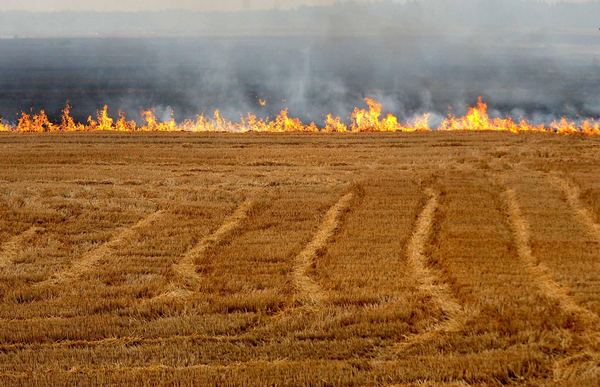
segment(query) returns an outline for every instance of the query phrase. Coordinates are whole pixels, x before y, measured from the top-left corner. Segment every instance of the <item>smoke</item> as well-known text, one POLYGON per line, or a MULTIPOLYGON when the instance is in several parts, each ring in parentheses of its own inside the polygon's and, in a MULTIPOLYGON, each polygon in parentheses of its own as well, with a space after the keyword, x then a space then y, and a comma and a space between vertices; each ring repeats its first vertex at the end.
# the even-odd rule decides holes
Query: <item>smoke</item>
POLYGON ((600 34, 595 16, 600 14, 600 3, 554 4, 515 0, 496 2, 479 0, 449 1, 426 0, 409 2, 340 3, 330 7, 301 7, 291 10, 194 13, 179 11, 144 13, 57 13, 51 15, 11 12, 0 13, 0 37, 34 36, 46 39, 0 39, 0 116, 12 122, 20 111, 45 109, 56 121, 65 102, 69 99, 75 119, 83 122, 106 104, 112 117, 122 109, 129 119, 139 119, 139 111, 154 108, 158 117, 168 122, 172 110, 177 121, 204 113, 210 117, 217 108, 225 118, 235 120, 250 111, 261 117, 274 116, 287 107, 290 115, 320 125, 328 112, 346 119, 355 106, 365 107, 364 98, 369 97, 383 104, 383 114, 392 113, 404 122, 429 112, 432 127, 446 117, 450 105, 454 115, 462 115, 482 96, 492 116, 530 119, 534 123, 548 122, 559 117, 600 116, 600 98, 597 93, 600 82, 600 34))

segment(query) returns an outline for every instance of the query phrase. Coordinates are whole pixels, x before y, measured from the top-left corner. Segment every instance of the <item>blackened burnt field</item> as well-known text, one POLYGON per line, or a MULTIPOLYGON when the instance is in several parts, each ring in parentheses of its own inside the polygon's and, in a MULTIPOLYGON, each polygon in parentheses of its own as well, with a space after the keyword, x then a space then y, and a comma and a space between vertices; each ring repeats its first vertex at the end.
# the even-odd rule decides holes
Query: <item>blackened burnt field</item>
POLYGON ((538 133, 436 133, 366 134, 195 135, 183 133, 68 133, 0 136, 0 380, 2 385, 96 384, 101 385, 301 385, 494 385, 515 382, 533 385, 595 385, 599 379, 600 249, 600 138, 538 133))

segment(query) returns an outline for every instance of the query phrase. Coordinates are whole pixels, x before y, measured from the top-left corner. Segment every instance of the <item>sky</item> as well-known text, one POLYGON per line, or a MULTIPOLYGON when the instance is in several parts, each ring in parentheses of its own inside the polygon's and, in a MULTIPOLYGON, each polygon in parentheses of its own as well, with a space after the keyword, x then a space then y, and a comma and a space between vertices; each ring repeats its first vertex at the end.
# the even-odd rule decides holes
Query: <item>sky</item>
MULTIPOLYGON (((0 10, 16 10, 39 11, 45 12, 50 11, 63 11, 67 10, 76 11, 140 11, 168 9, 186 9, 204 11, 214 10, 227 11, 254 9, 269 9, 276 8, 283 9, 296 7, 302 5, 333 5, 337 0, 0 0, 0 10)), ((577 0, 565 0, 571 2, 581 2, 577 0)), ((377 0, 363 0, 368 2, 377 0)), ((545 0, 551 3, 552 0, 545 0)))
POLYGON ((331 5, 337 0, 0 0, 1 10, 55 11, 71 10, 118 11, 129 11, 175 9, 185 9, 205 11, 210 10, 231 11, 249 9, 289 8, 301 5, 331 5))

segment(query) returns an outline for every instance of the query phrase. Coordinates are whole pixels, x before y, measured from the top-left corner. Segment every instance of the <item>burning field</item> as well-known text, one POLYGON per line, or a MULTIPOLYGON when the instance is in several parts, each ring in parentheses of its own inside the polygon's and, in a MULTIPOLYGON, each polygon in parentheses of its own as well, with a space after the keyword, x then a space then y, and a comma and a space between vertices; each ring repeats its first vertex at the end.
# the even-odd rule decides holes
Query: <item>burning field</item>
POLYGON ((596 385, 600 376, 600 291, 600 179, 600 137, 543 133, 459 132, 438 131, 429 133, 286 134, 92 133, 0 134, 0 379, 3 385, 158 385, 500 385, 596 385))
POLYGON ((585 386, 600 385, 600 36, 596 27, 600 3, 505 0, 336 1, 320 0, 173 1, 103 2, 54 0, 25 11, 20 1, 0 13, 0 386, 114 385, 233 386, 490 386, 494 385, 585 386))
POLYGON ((600 132, 599 57, 600 37, 572 34, 539 36, 515 33, 511 36, 482 36, 479 41, 443 35, 428 36, 324 37, 183 38, 137 39, 0 39, 0 51, 8 53, 0 59, 0 131, 17 132, 94 131, 275 132, 329 132, 471 130, 527 131, 596 134, 600 132))
MULTIPOLYGON (((62 113, 62 120, 60 124, 51 123, 43 109, 39 114, 22 113, 16 125, 4 124, 0 121, 0 131, 25 133, 32 132, 79 132, 83 131, 158 132, 287 132, 399 132, 432 131, 428 121, 430 114, 425 114, 411 122, 400 124, 397 117, 391 114, 381 118, 382 105, 370 98, 365 98, 369 110, 355 108, 351 114, 351 125, 345 124, 339 116, 335 118, 328 114, 324 125, 320 128, 313 123, 306 125, 297 118, 288 118, 288 109, 283 110, 275 119, 262 119, 251 113, 241 117, 240 122, 233 122, 221 117, 218 109, 211 120, 200 114, 193 120, 186 120, 179 124, 173 119, 163 122, 158 122, 154 110, 142 111, 143 124, 138 126, 135 120, 128 121, 120 109, 119 119, 115 120, 108 115, 106 105, 102 111, 98 111, 95 120, 90 115, 87 125, 76 123, 69 114, 71 107, 67 104, 62 113)), ((565 117, 548 125, 544 123, 535 126, 523 118, 518 123, 509 118, 490 118, 487 112, 487 105, 481 101, 481 96, 477 106, 469 109, 464 117, 456 118, 450 114, 435 130, 446 131, 507 131, 515 133, 530 131, 560 133, 600 134, 600 123, 593 118, 587 119, 578 119, 578 122, 570 121, 565 117)), ((266 101, 259 100, 262 106, 266 106, 266 101)))

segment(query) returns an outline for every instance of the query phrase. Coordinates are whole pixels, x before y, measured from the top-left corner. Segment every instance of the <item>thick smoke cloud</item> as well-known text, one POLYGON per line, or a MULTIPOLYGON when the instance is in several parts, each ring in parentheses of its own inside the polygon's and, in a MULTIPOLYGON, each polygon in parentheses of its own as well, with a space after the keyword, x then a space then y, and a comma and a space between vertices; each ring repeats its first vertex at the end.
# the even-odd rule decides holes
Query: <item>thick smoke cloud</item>
POLYGON ((536 123, 547 122, 561 116, 600 116, 600 34, 595 16, 600 14, 600 4, 549 4, 523 1, 424 1, 402 4, 383 2, 372 4, 345 3, 330 7, 303 7, 289 11, 261 11, 222 13, 167 12, 130 14, 66 13, 47 15, 14 12, 0 13, 0 36, 55 36, 51 39, 5 39, 0 41, 0 116, 13 121, 20 110, 45 109, 57 120, 66 99, 72 103, 75 118, 82 121, 106 103, 113 117, 120 108, 131 118, 139 118, 139 109, 155 108, 158 117, 167 119, 172 108, 178 120, 220 109, 224 116, 235 120, 250 110, 262 117, 272 116, 288 106, 290 115, 321 124, 327 112, 345 118, 355 106, 365 107, 363 99, 369 96, 384 104, 384 113, 393 113, 403 121, 428 112, 433 126, 447 115, 449 105, 458 116, 481 97, 490 105, 490 115, 524 117, 536 123), (263 108, 259 99, 268 101, 263 108))

